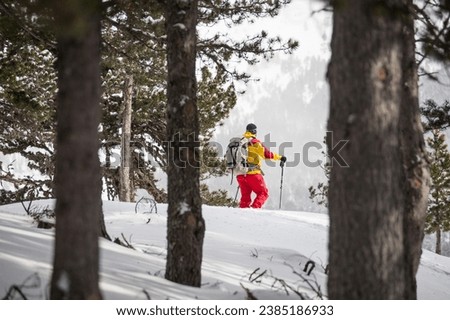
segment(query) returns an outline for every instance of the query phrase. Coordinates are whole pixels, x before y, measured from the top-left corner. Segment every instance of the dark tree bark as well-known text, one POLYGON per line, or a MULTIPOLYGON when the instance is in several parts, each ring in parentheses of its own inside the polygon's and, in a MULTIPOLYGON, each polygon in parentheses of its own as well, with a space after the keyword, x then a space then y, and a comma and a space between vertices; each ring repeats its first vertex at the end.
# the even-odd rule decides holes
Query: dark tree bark
POLYGON ((200 154, 198 138, 199 126, 196 93, 197 88, 195 71, 196 45, 197 1, 165 1, 166 14, 168 69, 168 84, 167 88, 168 106, 167 112, 168 162, 168 228, 167 232, 168 248, 165 278, 178 283, 199 287, 201 283, 201 270, 203 243, 205 225, 201 210, 200 182, 200 154))
POLYGON ((400 43, 402 47, 402 102, 400 106, 401 121, 400 126, 400 141, 402 158, 403 180, 402 188, 405 194, 405 201, 403 211, 405 260, 406 272, 405 284, 406 283, 405 299, 417 299, 417 288, 416 275, 420 262, 429 195, 430 187, 430 181, 429 162, 425 145, 418 95, 418 73, 415 54, 414 24, 412 4, 412 0, 404 0, 409 9, 408 14, 401 17, 404 25, 402 29, 403 33, 400 43))
POLYGON ((349 163, 349 168, 341 167, 334 162, 331 172, 329 190, 330 236, 328 293, 330 299, 410 299, 416 297, 415 278, 419 261, 428 189, 428 172, 425 159, 423 135, 418 115, 417 72, 414 60, 414 28, 409 9, 412 0, 381 1, 377 0, 346 0, 335 2, 332 44, 332 56, 328 72, 330 87, 330 113, 328 127, 333 133, 335 142, 327 141, 330 151, 339 139, 349 141, 339 154, 349 163))
POLYGON ((133 76, 128 76, 125 81, 124 96, 124 104, 122 114, 122 130, 121 153, 121 164, 119 172, 120 180, 119 201, 131 202, 133 197, 130 172, 131 168, 131 133, 132 111, 133 85, 133 76))
POLYGON ((435 253, 441 255, 442 251, 441 249, 442 247, 441 240, 442 236, 441 235, 441 231, 440 227, 436 227, 436 244, 435 253))
POLYGON ((98 239, 102 214, 101 197, 101 178, 98 152, 99 148, 98 129, 100 118, 100 0, 85 0, 76 2, 60 0, 52 2, 57 26, 57 51, 58 89, 56 165, 55 187, 56 195, 56 228, 54 266, 51 284, 51 299, 101 299, 98 281, 99 257, 98 239))

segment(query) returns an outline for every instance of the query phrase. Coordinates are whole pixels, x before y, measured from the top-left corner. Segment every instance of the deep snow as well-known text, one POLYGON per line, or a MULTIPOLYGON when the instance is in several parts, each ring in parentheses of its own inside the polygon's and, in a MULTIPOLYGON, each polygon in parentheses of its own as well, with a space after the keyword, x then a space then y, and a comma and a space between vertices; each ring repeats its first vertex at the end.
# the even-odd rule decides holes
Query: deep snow
MULTIPOLYGON (((243 209, 203 206, 203 214, 206 224, 202 273, 202 288, 194 288, 173 283, 164 279, 166 248, 166 204, 157 204, 158 213, 135 213, 135 204, 105 201, 103 206, 108 233, 114 238, 126 239, 136 250, 130 249, 101 239, 101 289, 105 299, 245 299, 247 288, 257 299, 298 299, 300 294, 306 298, 317 299, 326 295, 326 280, 328 216, 324 214, 303 212, 243 209), (309 276, 310 263, 305 272, 305 266, 310 259, 316 265, 309 276)), ((23 285, 22 290, 29 299, 47 299, 53 252, 53 229, 38 229, 33 219, 27 216, 21 204, 0 206, 0 297, 4 296, 12 285, 23 285)), ((418 299, 450 299, 450 258, 439 256, 424 249, 418 276, 418 299)), ((53 201, 39 201, 32 204, 37 208, 53 207, 53 201)))

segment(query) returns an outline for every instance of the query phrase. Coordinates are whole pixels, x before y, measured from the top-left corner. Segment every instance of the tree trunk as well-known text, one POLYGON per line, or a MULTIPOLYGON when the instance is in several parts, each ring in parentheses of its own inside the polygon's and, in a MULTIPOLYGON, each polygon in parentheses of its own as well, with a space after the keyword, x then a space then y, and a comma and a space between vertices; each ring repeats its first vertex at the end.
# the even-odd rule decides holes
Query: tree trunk
POLYGON ((403 213, 405 260, 406 273, 405 277, 405 294, 404 299, 417 299, 417 290, 416 275, 420 262, 430 186, 430 176, 428 159, 421 120, 418 96, 418 73, 415 56, 414 21, 412 11, 412 0, 403 0, 410 8, 409 15, 402 15, 403 26, 402 30, 403 34, 401 39, 402 53, 402 101, 400 107, 401 120, 399 133, 402 158, 403 180, 403 191, 405 195, 403 213))
POLYGON ((328 141, 328 147, 331 151, 338 140, 349 140, 348 144, 339 153, 350 166, 345 168, 332 163, 329 190, 329 203, 330 225, 328 294, 330 299, 406 299, 415 297, 415 276, 420 255, 425 207, 428 173, 423 160, 423 137, 418 119, 417 82, 417 72, 414 62, 413 24, 408 11, 411 0, 380 1, 376 0, 346 0, 335 3, 332 44, 332 56, 328 71, 330 87, 330 113, 328 126, 336 142, 328 141))
POLYGON ((436 227, 436 247, 435 251, 437 255, 438 254, 441 255, 441 247, 442 249, 441 240, 441 231, 440 227, 436 227))
POLYGON ((99 228, 99 217, 102 217, 100 164, 98 154, 99 147, 98 128, 100 117, 100 1, 87 0, 78 2, 58 0, 53 3, 58 34, 57 45, 58 93, 56 163, 55 188, 56 198, 56 224, 54 266, 51 284, 51 299, 100 299, 101 295, 98 284, 99 254, 98 242, 99 228))
POLYGON ((132 202, 132 193, 130 172, 131 164, 131 132, 132 112, 133 78, 132 76, 128 76, 125 81, 124 100, 124 105, 122 115, 122 130, 121 153, 121 164, 119 173, 120 177, 119 201, 132 202))
POLYGON ((201 283, 202 248, 205 229, 205 225, 201 210, 200 183, 200 172, 199 127, 196 93, 197 88, 195 72, 196 46, 197 0, 191 1, 166 1, 167 54, 168 58, 168 84, 167 89, 168 105, 167 109, 168 163, 168 228, 167 232, 168 248, 165 278, 178 283, 199 287, 201 283))

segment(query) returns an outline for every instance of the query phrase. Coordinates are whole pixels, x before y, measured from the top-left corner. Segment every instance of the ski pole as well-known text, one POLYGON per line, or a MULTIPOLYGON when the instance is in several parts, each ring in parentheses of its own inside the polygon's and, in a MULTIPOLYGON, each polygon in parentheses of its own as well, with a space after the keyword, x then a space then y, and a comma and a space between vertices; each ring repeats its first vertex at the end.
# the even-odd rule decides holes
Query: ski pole
POLYGON ((279 209, 281 209, 282 205, 282 198, 283 184, 284 168, 284 163, 281 163, 281 179, 280 190, 280 194, 279 209))
POLYGON ((234 200, 233 204, 236 205, 236 202, 238 194, 240 187, 239 185, 238 185, 234 200))

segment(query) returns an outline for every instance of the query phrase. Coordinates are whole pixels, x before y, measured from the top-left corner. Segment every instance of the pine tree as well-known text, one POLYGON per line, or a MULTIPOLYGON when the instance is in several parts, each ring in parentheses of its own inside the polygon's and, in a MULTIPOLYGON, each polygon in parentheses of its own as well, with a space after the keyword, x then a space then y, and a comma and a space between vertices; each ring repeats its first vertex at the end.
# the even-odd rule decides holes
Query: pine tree
MULTIPOLYGON (((159 201, 167 201, 166 191, 157 188, 154 173, 157 166, 166 171, 167 164, 164 146, 166 127, 166 62, 165 49, 166 41, 164 11, 160 1, 141 0, 137 1, 102 1, 103 14, 102 27, 102 111, 101 132, 102 148, 105 158, 102 175, 110 198, 117 197, 119 183, 117 166, 120 162, 120 111, 123 104, 123 90, 125 80, 129 75, 133 76, 136 93, 133 98, 132 148, 143 152, 133 154, 131 175, 134 188, 144 188, 159 201)), ((27 0, 11 1, 0 2, 0 38, 3 49, 0 53, 0 109, 0 126, 12 129, 0 137, 0 153, 20 153, 28 159, 30 166, 41 171, 45 179, 33 182, 33 187, 26 181, 18 181, 23 195, 31 188, 36 189, 40 197, 53 197, 55 112, 56 77, 54 64, 56 43, 54 34, 47 27, 47 16, 38 14, 34 7, 39 6, 39 1, 27 0)), ((215 127, 227 116, 236 103, 235 82, 248 80, 250 75, 236 71, 230 62, 238 60, 253 64, 263 58, 270 59, 276 51, 290 53, 298 46, 297 42, 270 36, 264 31, 237 41, 220 32, 198 41, 197 50, 202 67, 198 71, 198 101, 202 158, 202 178, 223 174, 217 151, 208 144, 215 127)), ((205 28, 223 22, 230 28, 238 24, 261 17, 275 16, 288 1, 257 0, 250 7, 247 0, 239 0, 234 2, 210 1, 200 1, 198 23, 205 28)), ((0 179, 12 179, 3 175, 0 179)))
POLYGON ((177 1, 166 1, 167 55, 168 72, 167 89, 167 138, 169 142, 168 149, 168 190, 167 257, 165 278, 178 283, 199 287, 201 283, 201 268, 203 252, 203 242, 205 230, 205 222, 202 216, 202 203, 200 193, 200 165, 199 122, 197 102, 196 57, 197 31, 197 17, 198 1, 194 0, 185 2, 177 1))
POLYGON ((430 156, 431 163, 430 168, 430 172, 432 181, 425 228, 425 232, 428 234, 436 233, 436 253, 441 254, 441 234, 446 231, 450 231, 450 155, 446 141, 445 135, 439 130, 432 130, 432 136, 427 139, 428 145, 431 149, 430 156))
MULTIPOLYGON (((328 201, 329 183, 330 175, 331 171, 330 158, 328 157, 326 152, 322 151, 322 155, 327 158, 323 167, 322 168, 327 181, 323 182, 319 182, 316 186, 310 186, 308 189, 310 195, 310 199, 314 201, 318 204, 328 208, 328 201)), ((324 141, 326 145, 326 138, 325 136, 324 141)))
POLYGON ((55 28, 57 35, 58 79, 58 105, 55 191, 57 200, 55 208, 56 220, 54 263, 51 285, 51 299, 101 299, 99 284, 99 232, 102 215, 100 162, 98 156, 99 143, 98 130, 100 119, 100 100, 101 94, 100 61, 101 30, 100 26, 101 10, 101 0, 84 0, 76 2, 68 0, 48 0, 48 4, 53 10, 55 28))
POLYGON ((431 59, 431 60, 443 62, 444 65, 450 61, 450 30, 449 26, 450 22, 450 2, 447 0, 427 0, 423 1, 415 1, 414 11, 416 23, 416 35, 418 63, 421 73, 426 75, 433 80, 438 80, 438 76, 434 73, 427 70, 427 65, 422 63, 426 60, 431 59))
POLYGON ((434 129, 444 130, 450 126, 450 102, 447 100, 440 105, 435 101, 431 99, 427 99, 424 104, 420 109, 422 115, 425 119, 424 126, 425 131, 430 131, 434 129))
POLYGON ((41 173, 42 177, 38 179, 30 177, 23 178, 10 174, 1 174, 0 179, 13 184, 16 190, 10 194, 9 201, 17 201, 53 197, 54 159, 54 150, 52 146, 55 138, 55 118, 56 72, 54 68, 56 42, 44 32, 49 19, 47 15, 37 15, 37 2, 21 1, 1 1, 0 6, 0 124, 2 131, 0 138, 0 153, 7 154, 19 153, 28 160, 28 167, 41 173), (29 28, 32 23, 36 28, 29 28))

